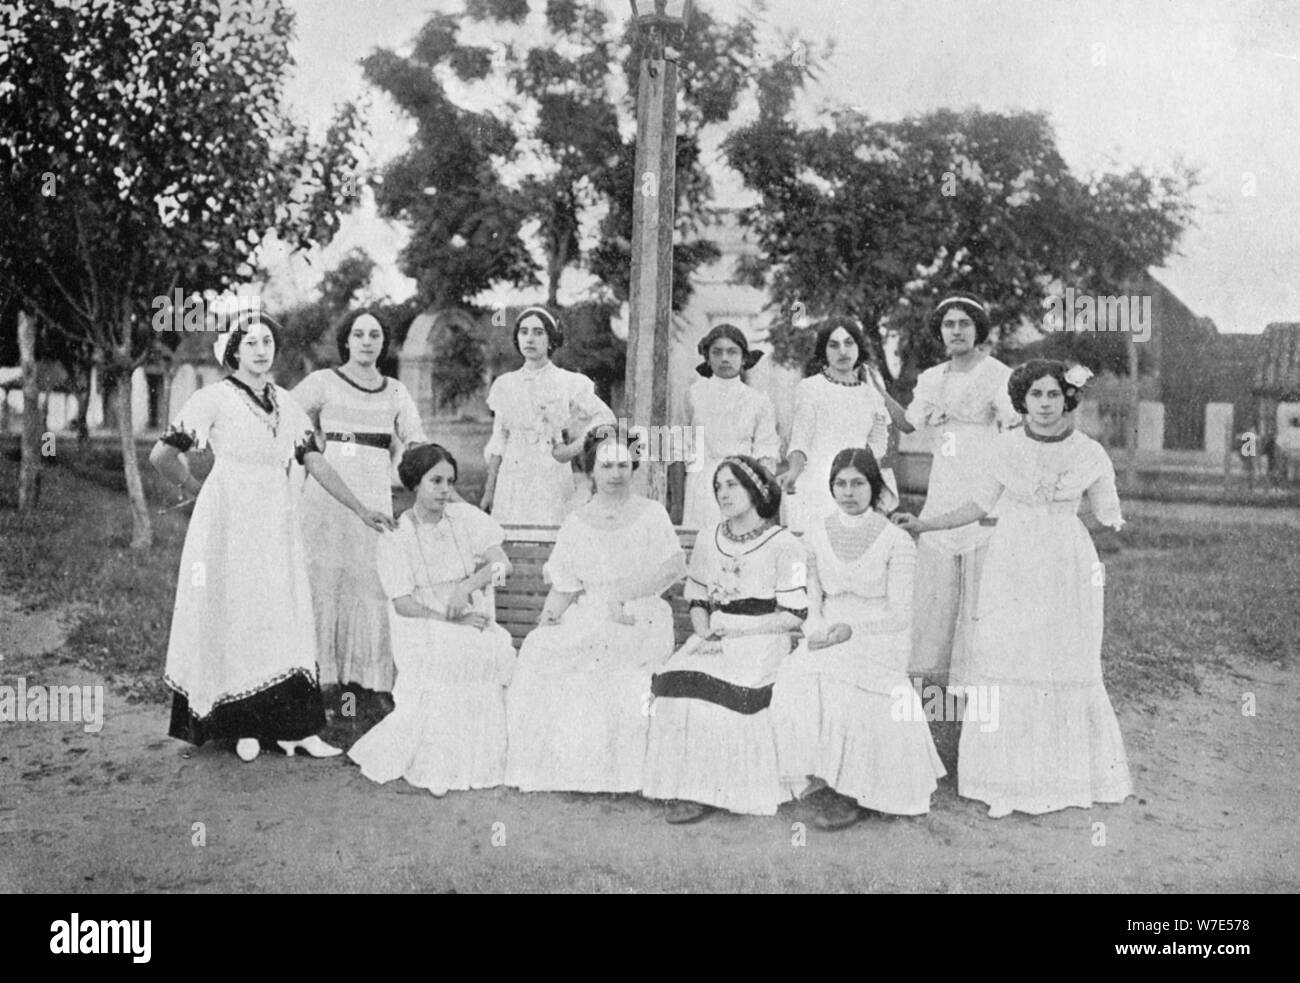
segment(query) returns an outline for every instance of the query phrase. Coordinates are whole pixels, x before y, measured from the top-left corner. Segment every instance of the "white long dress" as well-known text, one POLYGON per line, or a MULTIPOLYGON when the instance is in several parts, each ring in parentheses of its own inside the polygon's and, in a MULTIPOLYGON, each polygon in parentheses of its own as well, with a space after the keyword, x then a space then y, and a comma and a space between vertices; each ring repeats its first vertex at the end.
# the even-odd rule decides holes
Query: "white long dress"
POLYGON ((578 485, 570 463, 557 462, 552 455, 552 440, 577 419, 588 430, 601 423, 615 423, 612 411, 597 397, 592 380, 579 373, 562 369, 550 362, 536 371, 525 366, 496 378, 490 389, 486 402, 494 414, 494 430, 484 452, 485 460, 498 455, 502 459, 495 487, 491 513, 500 523, 517 524, 559 525, 570 511, 589 497, 589 490, 578 485))
MULTIPOLYGON (((304 487, 301 511, 308 535, 306 541, 317 632, 317 647, 321 684, 352 683, 383 693, 393 690, 394 667, 389 634, 388 603, 376 574, 375 551, 381 535, 363 524, 313 480, 304 487)), ((386 377, 375 390, 364 389, 335 369, 312 372, 292 392, 326 438, 325 457, 365 506, 387 515, 392 515, 390 458, 393 438, 405 444, 427 441, 414 399, 400 381, 386 377)))
POLYGON ((674 633, 672 607, 658 595, 628 600, 623 609, 636 620, 634 626, 615 622, 609 617, 609 586, 628 577, 649 575, 682 554, 677 535, 664 508, 654 501, 633 497, 626 526, 604 530, 590 524, 581 511, 570 515, 562 524, 543 574, 556 591, 582 593, 570 604, 558 625, 537 627, 525 638, 507 697, 509 736, 506 784, 528 791, 632 792, 640 790, 645 753, 652 672, 673 652, 674 633))
POLYGON ((740 454, 759 459, 780 457, 780 444, 777 432, 775 408, 769 397, 746 384, 738 377, 727 380, 713 376, 700 379, 687 392, 687 425, 695 428, 694 446, 695 460, 688 463, 685 484, 683 526, 687 528, 710 529, 722 519, 713 489, 713 473, 725 457, 740 454))
POLYGON ((182 551, 164 678, 174 695, 170 735, 200 744, 214 738, 296 740, 317 732, 325 724, 317 678, 316 641, 303 535, 298 513, 299 494, 289 475, 296 456, 316 446, 311 421, 287 391, 268 383, 269 411, 238 379, 230 376, 191 395, 161 440, 182 451, 211 448, 215 461, 195 504, 182 551))
MULTIPOLYGON (((799 381, 797 388, 787 457, 795 451, 802 451, 808 461, 797 482, 795 494, 786 497, 789 528, 795 532, 803 532, 837 507, 829 488, 830 467, 836 455, 846 448, 869 447, 879 463, 887 453, 889 437, 889 414, 884 400, 871 384, 861 381, 851 385, 833 382, 822 372, 799 381)), ((896 502, 897 488, 892 469, 882 468, 882 475, 896 502)))
POLYGON ((837 623, 849 624, 854 634, 847 642, 811 651, 805 641, 780 665, 771 704, 781 776, 793 794, 801 793, 812 775, 870 810, 913 816, 926 813, 938 779, 946 773, 934 747, 920 699, 907 678, 911 634, 913 577, 916 550, 910 536, 876 512, 850 518, 838 510, 810 529, 805 538, 823 594, 821 610, 811 613, 804 627, 805 635, 837 623), (833 548, 831 537, 871 542, 855 560, 844 561, 833 548))
MULTIPOLYGON (((777 668, 791 650, 791 634, 786 631, 723 637, 721 653, 701 654, 696 635, 678 650, 655 678, 649 746, 646 757, 644 795, 652 798, 694 801, 738 813, 771 815, 788 796, 780 780, 770 703, 777 668)), ((684 594, 687 600, 723 614, 722 622, 741 630, 755 617, 783 610, 806 614, 806 555, 800 543, 785 529, 775 525, 751 542, 736 543, 725 539, 718 526, 699 534, 692 554, 684 594)))
MULTIPOLYGON (((505 690, 514 668, 515 654, 509 631, 494 622, 484 629, 437 620, 399 616, 389 603, 393 656, 398 670, 393 693, 395 708, 348 751, 367 777, 380 783, 400 778, 440 796, 448 790, 494 787, 503 782, 507 745, 505 690)), ((435 524, 419 520, 413 508, 402 515, 396 531, 381 538, 378 547, 378 577, 389 600, 410 595, 421 604, 441 612, 456 582, 472 574, 490 548, 501 545, 505 536, 498 523, 468 503, 449 502, 442 520, 435 524)), ((490 616, 491 608, 487 596, 474 596, 472 608, 490 616)))
POLYGON ((1112 463, 1099 443, 1074 430, 1061 440, 1043 443, 1020 429, 996 438, 988 474, 973 499, 986 508, 999 503, 1000 509, 983 569, 967 685, 997 688, 998 718, 994 727, 971 718, 974 701, 968 699, 959 748, 959 795, 988 802, 995 813, 1010 810, 1039 813, 1100 802, 1122 802, 1132 791, 1122 736, 1103 682, 1101 663, 1104 573, 1090 536, 1076 513, 1085 494, 1100 522, 1118 528, 1122 525, 1112 463))
MULTIPOLYGON (((922 518, 933 518, 964 505, 988 472, 990 448, 1000 432, 1020 420, 1011 404, 1007 386, 1012 370, 988 355, 967 372, 955 372, 947 362, 921 373, 906 419, 930 439, 933 457, 922 518)), ((947 680, 960 686, 970 654, 970 629, 977 605, 980 573, 992 530, 993 521, 922 534, 918 543, 915 608, 926 615, 914 621, 910 672, 947 680)))

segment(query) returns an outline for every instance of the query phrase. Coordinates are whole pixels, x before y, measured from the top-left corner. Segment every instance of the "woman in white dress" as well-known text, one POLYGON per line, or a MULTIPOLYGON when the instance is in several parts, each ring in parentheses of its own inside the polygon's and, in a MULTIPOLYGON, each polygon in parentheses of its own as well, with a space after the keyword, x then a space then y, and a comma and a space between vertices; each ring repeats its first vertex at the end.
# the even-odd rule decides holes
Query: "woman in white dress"
POLYGON ((916 534, 975 522, 997 504, 999 511, 982 572, 972 654, 966 673, 966 708, 959 748, 958 789, 960 795, 986 802, 994 819, 1018 811, 1035 814, 1100 802, 1122 802, 1132 791, 1122 736, 1101 676, 1104 570, 1077 509, 1085 496, 1098 522, 1117 529, 1123 526, 1111 463, 1102 445, 1073 429, 1070 415, 1091 372, 1050 360, 1032 360, 1014 370, 1009 385, 1012 404, 1024 415, 1025 427, 997 437, 986 477, 965 505, 929 520, 900 515, 896 521, 916 534), (977 697, 980 705, 1000 707, 995 721, 978 721, 971 712, 977 697))
POLYGON ((378 532, 391 527, 393 519, 361 502, 323 457, 310 420, 289 393, 269 380, 277 343, 269 319, 258 319, 216 339, 216 359, 234 371, 219 383, 202 388, 189 399, 151 452, 150 462, 167 479, 198 496, 183 547, 164 678, 174 692, 170 734, 199 745, 210 739, 235 738, 237 754, 248 762, 257 756, 263 743, 274 741, 290 756, 301 748, 314 757, 341 754, 314 735, 325 724, 317 673, 316 638, 303 535, 297 508, 300 496, 289 475, 295 459, 363 524, 378 532), (207 479, 200 484, 179 455, 211 447, 216 461, 207 479))
MULTIPOLYGON (((868 353, 860 327, 850 318, 836 317, 827 319, 818 331, 813 354, 814 373, 800 382, 796 388, 794 412, 787 454, 789 468, 779 479, 786 496, 789 529, 801 533, 836 508, 827 484, 829 467, 836 454, 846 447, 868 446, 879 462, 888 450, 891 407, 876 374, 870 370, 868 353)), ((887 485, 880 506, 887 512, 898 505, 897 488, 892 469, 885 469, 881 472, 887 485)))
POLYGON ((721 518, 712 484, 714 474, 721 461, 729 455, 751 456, 773 473, 780 455, 775 409, 769 397, 746 384, 742 373, 753 368, 762 357, 762 352, 750 352, 745 335, 733 324, 719 324, 710 330, 697 347, 706 360, 695 369, 703 378, 692 385, 687 394, 687 426, 694 428, 694 459, 687 467, 682 525, 687 528, 712 529, 721 518))
POLYGON ((796 539, 775 521, 782 497, 776 481, 753 458, 735 457, 724 460, 713 476, 723 522, 697 536, 685 589, 695 633, 655 677, 644 786, 646 797, 670 800, 665 819, 672 824, 694 822, 715 809, 770 816, 787 796, 781 783, 770 709, 773 681, 807 612, 805 552, 796 539))
MULTIPOLYGON (((971 294, 956 293, 938 302, 928 324, 944 345, 950 360, 920 373, 906 419, 929 438, 933 456, 922 519, 935 517, 963 505, 988 472, 990 449, 1000 431, 1019 425, 1020 416, 1012 407, 1006 386, 1012 370, 980 349, 991 329, 986 305, 971 294)), ((969 655, 970 633, 977 602, 979 578, 993 524, 992 520, 925 534, 918 541, 915 608, 926 615, 914 621, 910 672, 960 686, 969 655)))
POLYGON ((808 574, 809 616, 804 625, 805 640, 777 671, 771 708, 781 775, 792 792, 818 808, 814 824, 824 829, 840 829, 856 822, 862 809, 910 816, 926 813, 938 779, 946 773, 935 750, 921 702, 906 676, 911 633, 915 548, 910 537, 874 509, 885 484, 873 455, 867 448, 844 449, 833 461, 829 482, 839 508, 809 529, 803 543, 812 556, 808 574))
POLYGON ((614 424, 613 412, 596 395, 593 382, 582 374, 557 367, 550 358, 564 341, 559 323, 545 308, 530 307, 518 314, 513 342, 525 359, 524 366, 493 381, 486 401, 494 414, 494 430, 484 452, 489 468, 481 504, 499 523, 557 525, 589 495, 586 480, 576 480, 571 464, 582 451, 586 434, 597 424, 614 424))
POLYGON ((398 470, 404 486, 417 494, 414 505, 399 519, 397 531, 379 539, 378 575, 391 605, 393 652, 396 664, 395 709, 348 750, 367 778, 381 783, 400 778, 440 796, 449 790, 492 787, 503 783, 506 753, 505 689, 514 667, 515 654, 510 634, 494 620, 489 588, 504 581, 510 570, 500 526, 482 511, 452 496, 459 469, 453 456, 438 444, 424 444, 406 451, 398 470))
POLYGON ((664 506, 630 492, 632 475, 639 463, 636 449, 620 442, 611 427, 601 427, 586 437, 583 456, 596 488, 593 498, 564 520, 544 572, 551 589, 540 613, 538 626, 524 640, 507 698, 509 737, 506 783, 526 791, 632 792, 640 790, 645 757, 651 674, 673 651, 674 631, 671 607, 660 595, 684 574, 685 557, 664 506))
MULTIPOLYGON (((405 445, 427 441, 414 399, 400 381, 382 375, 377 366, 388 350, 389 334, 372 314, 363 312, 341 324, 336 339, 342 366, 310 373, 292 392, 325 439, 325 457, 369 509, 392 515, 390 456, 394 439, 405 445)), ((305 487, 301 509, 305 528, 311 532, 306 539, 317 635, 321 687, 355 685, 381 695, 387 710, 395 672, 389 634, 388 604, 376 572, 375 558, 379 535, 359 524, 316 482, 305 487)))

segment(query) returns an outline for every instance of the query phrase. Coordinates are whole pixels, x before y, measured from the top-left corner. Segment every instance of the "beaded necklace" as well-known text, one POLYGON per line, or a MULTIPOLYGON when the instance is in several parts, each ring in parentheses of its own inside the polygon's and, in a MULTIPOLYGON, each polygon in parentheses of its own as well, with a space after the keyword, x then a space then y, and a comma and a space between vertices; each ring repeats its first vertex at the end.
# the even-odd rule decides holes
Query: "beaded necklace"
POLYGON ((864 384, 862 379, 857 377, 851 382, 846 382, 833 378, 829 373, 829 367, 822 369, 822 376, 833 384, 848 387, 856 387, 864 384))

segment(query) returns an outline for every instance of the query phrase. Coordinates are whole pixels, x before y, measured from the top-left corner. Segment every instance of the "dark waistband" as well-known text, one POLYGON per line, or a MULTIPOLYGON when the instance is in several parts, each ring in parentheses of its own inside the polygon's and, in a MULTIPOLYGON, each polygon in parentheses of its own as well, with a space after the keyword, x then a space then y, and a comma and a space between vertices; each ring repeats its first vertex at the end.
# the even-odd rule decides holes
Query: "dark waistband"
POLYGON ((750 715, 765 709, 770 705, 774 684, 756 688, 746 687, 716 678, 703 672, 678 670, 653 675, 651 690, 655 697, 695 699, 716 704, 739 714, 750 715))
POLYGON ((362 432, 354 433, 328 432, 324 435, 328 441, 343 443, 350 443, 387 450, 391 445, 392 435, 387 433, 362 432))
POLYGON ((775 598, 742 598, 722 604, 710 604, 710 610, 735 615, 751 615, 755 616, 775 613, 779 609, 775 598))

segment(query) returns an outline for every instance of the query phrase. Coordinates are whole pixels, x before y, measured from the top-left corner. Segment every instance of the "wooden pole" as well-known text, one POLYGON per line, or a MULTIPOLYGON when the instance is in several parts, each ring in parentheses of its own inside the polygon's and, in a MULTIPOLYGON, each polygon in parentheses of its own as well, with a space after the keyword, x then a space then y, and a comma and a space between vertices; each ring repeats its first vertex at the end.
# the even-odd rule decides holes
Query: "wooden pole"
POLYGON ((24 311, 18 311, 18 337, 22 380, 23 404, 18 501, 19 512, 36 508, 39 492, 40 448, 43 429, 41 413, 36 354, 37 335, 35 318, 24 311))
MULTIPOLYGON (((639 80, 631 277, 626 396, 628 427, 659 427, 667 425, 668 397, 668 347, 670 334, 675 186, 676 62, 657 57, 642 60, 639 80)), ((666 505, 667 489, 667 462, 644 460, 638 473, 646 496, 666 505)))

